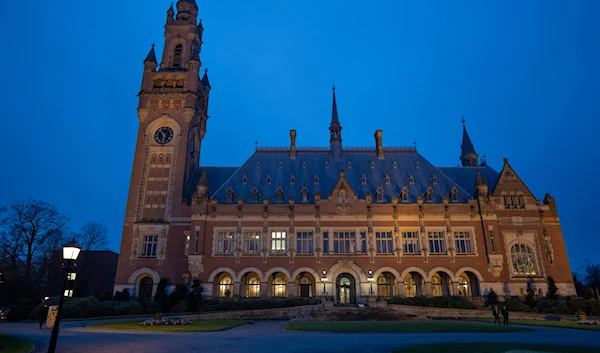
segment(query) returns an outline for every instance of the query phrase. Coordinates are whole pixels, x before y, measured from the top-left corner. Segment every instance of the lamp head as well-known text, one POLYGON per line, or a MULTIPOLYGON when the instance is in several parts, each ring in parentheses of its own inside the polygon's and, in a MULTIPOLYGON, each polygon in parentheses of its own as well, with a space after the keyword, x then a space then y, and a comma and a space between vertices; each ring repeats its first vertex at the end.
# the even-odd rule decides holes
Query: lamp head
POLYGON ((68 260, 75 261, 77 258, 80 252, 81 248, 77 246, 74 240, 74 238, 71 242, 63 246, 63 258, 64 260, 68 260))

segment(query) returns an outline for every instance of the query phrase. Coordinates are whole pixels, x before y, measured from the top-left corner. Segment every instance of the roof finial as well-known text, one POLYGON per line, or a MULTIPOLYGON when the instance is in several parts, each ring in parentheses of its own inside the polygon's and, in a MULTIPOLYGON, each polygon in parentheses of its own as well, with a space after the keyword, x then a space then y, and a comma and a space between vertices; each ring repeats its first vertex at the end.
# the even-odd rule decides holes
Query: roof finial
POLYGON ((259 149, 258 148, 258 142, 259 141, 255 140, 255 150, 259 149))
POLYGON ((417 142, 415 139, 413 143, 415 147, 415 151, 417 148, 417 142))
POLYGON ((155 43, 153 43, 151 45, 153 49, 155 47, 155 43))
POLYGON ((465 121, 464 116, 463 116, 461 121, 463 125, 464 128, 465 126, 465 121))
POLYGON ((335 83, 333 82, 332 86, 332 90, 335 91, 336 87, 335 88, 335 83))

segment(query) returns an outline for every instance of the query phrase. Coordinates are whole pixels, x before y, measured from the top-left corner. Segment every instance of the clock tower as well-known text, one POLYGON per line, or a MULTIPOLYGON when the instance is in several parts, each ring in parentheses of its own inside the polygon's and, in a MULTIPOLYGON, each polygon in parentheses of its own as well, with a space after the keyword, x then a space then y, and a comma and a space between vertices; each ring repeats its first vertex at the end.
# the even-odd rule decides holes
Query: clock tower
MULTIPOLYGON (((137 268, 144 266, 152 267, 161 266, 165 257, 180 256, 182 254, 170 254, 171 249, 180 249, 190 228, 190 209, 187 205, 189 184, 199 163, 201 142, 206 131, 207 114, 210 85, 206 70, 200 79, 201 62, 200 57, 203 29, 197 19, 198 7, 195 0, 179 0, 174 10, 173 5, 168 9, 165 28, 165 40, 160 64, 158 63, 154 43, 144 62, 144 68, 138 108, 139 127, 125 218, 119 263, 119 267, 131 266, 137 268)), ((131 279, 117 279, 117 283, 131 279)), ((119 269, 119 273, 129 272, 119 269)))

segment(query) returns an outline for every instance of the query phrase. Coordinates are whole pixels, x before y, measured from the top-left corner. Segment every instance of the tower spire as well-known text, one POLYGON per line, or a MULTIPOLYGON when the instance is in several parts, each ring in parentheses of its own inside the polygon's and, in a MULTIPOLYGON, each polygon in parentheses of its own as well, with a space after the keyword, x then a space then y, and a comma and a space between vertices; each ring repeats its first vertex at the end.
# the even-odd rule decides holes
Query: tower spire
POLYGON ((332 94, 333 98, 332 105, 332 117, 329 129, 330 131, 330 151, 335 161, 336 160, 340 160, 342 152, 342 141, 341 132, 342 128, 339 122, 335 90, 336 88, 334 84, 332 87, 332 94))
POLYGON ((461 120, 463 124, 463 133, 461 149, 461 154, 460 159, 462 163, 463 167, 470 166, 478 166, 478 155, 475 151, 474 145, 473 145, 466 129, 464 116, 461 120))

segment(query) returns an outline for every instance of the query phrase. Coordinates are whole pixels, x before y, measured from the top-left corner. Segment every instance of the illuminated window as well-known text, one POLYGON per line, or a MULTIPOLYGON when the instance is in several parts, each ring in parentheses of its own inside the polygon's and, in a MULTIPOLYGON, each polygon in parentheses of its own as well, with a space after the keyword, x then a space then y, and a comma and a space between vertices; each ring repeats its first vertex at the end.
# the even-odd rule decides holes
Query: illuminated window
POLYGON ((296 250, 298 254, 312 254, 314 249, 313 235, 313 231, 308 231, 304 232, 297 232, 296 235, 297 248, 296 250))
POLYGON ((64 292, 64 296, 67 297, 72 297, 73 295, 73 290, 65 290, 64 292))
POLYGON ((406 297, 414 297, 416 296, 416 292, 417 284, 413 276, 409 273, 410 274, 407 274, 404 280, 404 284, 405 294, 406 297))
POLYGON ((429 245, 429 249, 430 253, 435 254, 446 254, 445 231, 434 231, 432 232, 428 232, 429 245))
POLYGON ((223 254, 231 254, 234 250, 234 239, 235 231, 218 231, 217 236, 216 253, 223 254))
POLYGON ((473 250, 471 240, 471 233, 468 231, 460 231, 458 232, 454 232, 455 246, 456 252, 460 254, 464 254, 473 253, 473 250))
POLYGON ((221 297, 232 297, 233 295, 233 282, 232 278, 228 275, 224 275, 219 281, 219 291, 218 296, 221 297))
POLYGON ((157 251, 158 240, 158 236, 156 235, 147 235, 143 237, 142 248, 141 257, 156 257, 157 251))
POLYGON ((184 257, 186 257, 189 255, 190 241, 191 237, 189 233, 188 233, 186 234, 185 235, 184 252, 184 257))
POLYGON ((378 296, 383 297, 388 297, 392 296, 391 283, 392 285, 393 279, 390 273, 383 273, 378 276, 377 281, 377 292, 378 296))
POLYGON ((163 87, 163 80, 160 78, 156 78, 154 81, 154 86, 155 88, 159 88, 163 87))
POLYGON ((284 276, 282 275, 278 275, 273 279, 272 286, 272 295, 275 297, 285 297, 286 295, 287 282, 284 276))
POLYGON ((458 295, 461 296, 470 296, 469 279, 462 275, 458 278, 458 295))
POLYGON ((174 87, 174 83, 175 83, 174 79, 172 77, 168 77, 166 80, 165 85, 165 87, 170 87, 168 88, 174 87))
POLYGON ((442 296, 443 294, 442 283, 441 278, 437 273, 432 276, 431 284, 432 292, 433 297, 434 296, 442 296))
POLYGON ((334 253, 339 253, 346 254, 354 252, 354 248, 353 243, 355 239, 355 232, 334 232, 333 238, 334 244, 334 253))
POLYGON ((516 244, 511 247, 511 257, 512 263, 513 273, 519 275, 536 275, 537 273, 535 258, 532 248, 525 244, 516 244))
POLYGON ((179 77, 177 80, 176 85, 177 88, 182 88, 184 85, 184 79, 183 77, 179 77))
POLYGON ((250 298, 253 297, 259 297, 260 295, 260 281, 258 277, 254 274, 252 274, 247 277, 245 284, 245 296, 250 298))
POLYGON ((260 231, 245 231, 243 234, 243 241, 244 253, 251 254, 256 254, 260 253, 261 247, 261 243, 260 239, 261 233, 260 231))
POLYGON ((420 254, 420 250, 419 233, 416 231, 408 231, 406 232, 402 232, 402 242, 403 252, 406 254, 420 254))
POLYGON ((375 233, 376 243, 376 247, 377 253, 386 254, 392 254, 393 252, 393 247, 392 232, 377 232, 375 233))
POLYGON ((76 278, 76 273, 68 273, 67 278, 67 280, 75 280, 76 278))
POLYGON ((271 251, 274 252, 285 252, 286 250, 286 232, 284 231, 275 231, 271 232, 271 251))

